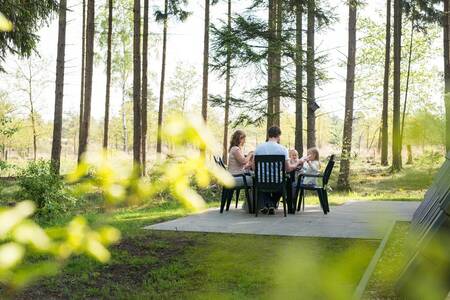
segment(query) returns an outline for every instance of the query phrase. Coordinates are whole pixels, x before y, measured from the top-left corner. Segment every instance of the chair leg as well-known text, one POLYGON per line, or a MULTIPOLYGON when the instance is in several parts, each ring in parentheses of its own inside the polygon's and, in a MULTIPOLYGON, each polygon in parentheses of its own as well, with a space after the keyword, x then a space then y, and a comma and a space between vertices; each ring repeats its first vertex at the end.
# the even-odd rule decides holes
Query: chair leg
POLYGON ((249 211, 249 213, 252 213, 252 203, 249 190, 250 189, 246 188, 244 189, 247 203, 249 211))
POLYGON ((232 199, 234 194, 234 190, 229 190, 228 194, 227 195, 227 200, 226 211, 229 211, 231 204, 232 199))
POLYGON ((287 207, 286 203, 287 199, 287 194, 286 190, 284 190, 283 195, 283 205, 284 213, 284 217, 287 217, 287 207))
POLYGON ((227 195, 227 191, 224 187, 222 190, 221 201, 220 211, 221 215, 223 213, 227 198, 226 195, 227 195))
POLYGON ((320 204, 325 215, 327 214, 327 209, 325 204, 324 201, 322 190, 317 190, 317 192, 319 199, 320 204))
POLYGON ((301 208, 303 198, 304 194, 304 190, 302 189, 300 189, 300 193, 298 202, 297 211, 299 212, 301 208))
POLYGON ((303 195, 303 199, 302 202, 303 202, 302 206, 302 210, 305 211, 305 202, 306 198, 304 197, 306 197, 306 193, 304 191, 303 195))
POLYGON ((324 189, 323 192, 324 201, 326 205, 327 211, 328 212, 330 212, 328 197, 328 195, 326 189, 324 189))
POLYGON ((255 190, 254 201, 253 210, 254 208, 255 217, 258 217, 258 208, 259 198, 259 194, 258 190, 255 190))
POLYGON ((238 206, 238 205, 240 193, 240 191, 242 190, 238 189, 236 191, 236 202, 235 207, 237 210, 238 206))

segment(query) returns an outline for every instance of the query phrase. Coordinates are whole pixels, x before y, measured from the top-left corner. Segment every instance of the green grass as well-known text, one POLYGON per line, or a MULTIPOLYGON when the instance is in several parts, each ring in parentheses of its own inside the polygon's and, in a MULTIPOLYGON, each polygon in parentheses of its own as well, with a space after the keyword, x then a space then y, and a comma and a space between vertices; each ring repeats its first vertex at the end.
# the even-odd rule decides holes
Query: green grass
POLYGON ((102 265, 94 262, 88 258, 78 257, 70 261, 58 276, 46 279, 31 287, 18 296, 19 299, 43 298, 100 299, 168 299, 172 298, 225 299, 271 298, 283 295, 287 296, 297 294, 326 297, 332 292, 342 293, 342 297, 335 298, 345 299, 344 295, 348 296, 357 284, 378 245, 378 241, 365 240, 298 238, 238 235, 144 231, 142 226, 184 215, 184 211, 178 207, 162 205, 157 207, 118 212, 110 216, 112 223, 123 231, 124 237, 121 243, 112 248, 112 260, 108 265, 102 265), (359 254, 357 259, 348 259, 356 248, 359 254), (315 289, 322 280, 327 289, 315 289))

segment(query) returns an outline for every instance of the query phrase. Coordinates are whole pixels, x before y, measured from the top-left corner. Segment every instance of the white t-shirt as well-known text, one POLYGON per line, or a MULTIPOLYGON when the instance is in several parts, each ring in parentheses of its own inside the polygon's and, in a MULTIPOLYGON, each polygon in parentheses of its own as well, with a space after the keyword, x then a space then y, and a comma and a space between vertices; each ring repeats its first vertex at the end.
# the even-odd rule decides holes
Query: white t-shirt
POLYGON ((284 155, 287 161, 288 159, 289 161, 289 156, 287 148, 275 142, 269 141, 268 141, 257 146, 257 147, 255 151, 255 155, 284 155))

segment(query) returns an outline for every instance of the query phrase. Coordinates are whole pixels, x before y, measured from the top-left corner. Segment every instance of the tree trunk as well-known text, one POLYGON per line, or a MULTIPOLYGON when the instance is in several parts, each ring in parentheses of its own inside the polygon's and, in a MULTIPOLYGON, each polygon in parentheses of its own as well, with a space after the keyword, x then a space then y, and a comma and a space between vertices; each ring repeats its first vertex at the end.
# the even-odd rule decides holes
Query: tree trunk
POLYGON ((274 123, 276 126, 280 126, 280 116, 281 110, 280 112, 281 96, 281 50, 282 28, 283 21, 282 18, 282 0, 275 0, 276 17, 275 24, 276 28, 275 37, 276 35, 275 41, 276 45, 275 46, 275 53, 274 76, 274 111, 274 123))
POLYGON ((85 82, 84 97, 83 118, 81 136, 81 140, 79 146, 79 158, 87 151, 90 123, 91 107, 92 87, 93 67, 94 49, 95 19, 95 0, 88 0, 87 14, 86 27, 86 54, 85 77, 84 84, 85 82))
POLYGON ((450 0, 444 0, 444 61, 445 93, 445 97, 444 97, 446 112, 446 132, 445 137, 446 149, 447 153, 450 152, 450 43, 450 10, 449 12, 450 0))
POLYGON ((160 94, 159 108, 158 117, 158 122, 157 145, 157 153, 161 153, 162 149, 161 132, 163 119, 164 101, 164 94, 165 76, 166 62, 167 40, 168 20, 167 16, 168 10, 168 0, 165 0, 165 5, 164 12, 165 16, 163 28, 163 43, 162 64, 161 71, 160 94))
POLYGON ((308 18, 307 31, 307 147, 311 148, 316 146, 316 131, 315 127, 316 119, 314 107, 315 105, 315 40, 315 0, 308 0, 308 13, 307 20, 308 18))
POLYGON ((110 97, 111 75, 111 59, 112 37, 113 1, 114 0, 108 0, 108 25, 107 48, 107 55, 106 86, 105 108, 104 125, 103 148, 106 149, 108 148, 109 125, 110 105, 110 97))
POLYGON ((412 149, 411 145, 407 145, 407 163, 405 164, 410 165, 414 164, 413 163, 412 149))
MULTIPOLYGON (((86 60, 85 62, 86 39, 86 0, 82 0, 82 46, 81 53, 82 57, 81 72, 81 77, 80 100, 79 123, 78 137, 79 141, 78 142, 78 148, 82 142, 82 129, 83 125, 84 105, 84 94, 85 82, 84 84, 85 76, 85 66, 86 60)), ((81 153, 82 152, 78 151, 78 164, 81 160, 81 153)))
POLYGON ((295 148, 299 153, 300 157, 303 156, 303 95, 303 65, 302 32, 302 0, 297 0, 296 13, 296 116, 295 139, 295 148))
POLYGON ((352 144, 353 122, 354 91, 355 75, 356 51, 356 29, 357 7, 356 1, 349 1, 349 29, 348 52, 347 75, 346 90, 345 113, 343 137, 343 143, 340 166, 340 169, 338 181, 338 189, 343 190, 350 190, 350 170, 351 148, 352 144))
POLYGON ((54 124, 53 129, 53 136, 51 158, 53 171, 58 175, 60 171, 61 149, 62 130, 63 114, 64 79, 65 59, 66 28, 66 0, 61 0, 59 10, 58 46, 57 53, 56 79, 55 96, 54 124))
MULTIPOLYGON (((231 48, 230 41, 227 41, 227 50, 226 73, 226 89, 225 102, 224 121, 224 125, 223 148, 223 161, 227 164, 228 152, 228 137, 229 115, 230 106, 231 90, 231 48)), ((231 0, 228 0, 228 4, 227 27, 229 32, 231 32, 231 12, 232 14, 231 5, 231 0)))
POLYGON ((268 59, 267 57, 268 68, 267 72, 268 78, 267 92, 268 96, 267 111, 267 130, 274 125, 274 71, 274 65, 275 61, 274 52, 274 48, 276 25, 275 18, 276 20, 276 10, 275 8, 276 0, 269 0, 268 9, 268 27, 269 31, 268 38, 268 59))
POLYGON ((400 127, 400 112, 401 80, 401 48, 402 26, 402 14, 400 2, 402 0, 394 0, 394 83, 393 112, 393 132, 392 165, 392 171, 396 172, 401 170, 402 166, 401 155, 401 149, 400 142, 401 144, 400 127))
POLYGON ((32 130, 33 140, 33 160, 36 161, 37 157, 37 128, 36 124, 35 111, 33 97, 33 89, 32 85, 33 77, 32 70, 31 61, 29 58, 28 65, 29 69, 28 80, 28 91, 30 110, 30 118, 32 130))
POLYGON ((142 175, 146 175, 146 162, 147 158, 146 155, 148 122, 147 118, 148 96, 148 39, 149 5, 149 0, 144 0, 144 15, 143 38, 143 50, 142 73, 142 104, 141 102, 142 109, 141 113, 142 131, 141 136, 142 142, 141 141, 142 150, 141 148, 142 156, 142 175))
MULTIPOLYGON (((128 151, 128 130, 127 125, 126 110, 126 104, 125 95, 126 91, 124 86, 123 88, 122 101, 122 120, 123 140, 123 150, 126 154, 128 151)), ((124 84, 125 86, 125 81, 124 84)))
POLYGON ((403 145, 404 132, 407 106, 408 95, 409 91, 410 79, 411 70, 412 56, 413 49, 414 27, 414 23, 415 22, 411 21, 411 32, 410 39, 408 63, 407 77, 405 93, 404 98, 401 127, 401 135, 400 133, 401 140, 400 145, 400 149, 402 149, 403 145))
POLYGON ((391 10, 392 6, 391 4, 391 0, 387 0, 386 28, 386 35, 385 58, 384 74, 383 97, 382 119, 381 142, 381 163, 384 167, 388 165, 388 127, 389 98, 389 91, 390 69, 390 63, 391 59, 390 55, 391 49, 391 10))
POLYGON ((141 35, 140 31, 141 23, 140 4, 140 0, 134 0, 134 9, 133 7, 134 22, 133 54, 133 122, 133 159, 137 168, 140 168, 141 157, 140 153, 141 149, 141 107, 140 103, 141 93, 141 62, 140 41, 141 35))
POLYGON ((210 0, 205 0, 205 6, 204 41, 203 64, 203 76, 202 99, 202 116, 205 121, 207 121, 208 99, 208 84, 209 76, 208 72, 209 68, 209 37, 210 15, 210 0))

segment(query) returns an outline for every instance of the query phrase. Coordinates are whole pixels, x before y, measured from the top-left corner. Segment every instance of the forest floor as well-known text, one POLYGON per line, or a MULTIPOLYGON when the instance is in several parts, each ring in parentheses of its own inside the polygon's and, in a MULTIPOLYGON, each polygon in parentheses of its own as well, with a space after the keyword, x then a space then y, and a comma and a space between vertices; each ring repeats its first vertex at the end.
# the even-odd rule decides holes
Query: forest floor
MULTIPOLYGON (((361 277, 380 241, 355 239, 273 237, 231 234, 216 234, 148 231, 142 227, 187 215, 188 211, 173 201, 164 200, 143 206, 118 209, 105 215, 96 205, 97 201, 88 202, 79 212, 84 213, 92 223, 108 222, 122 231, 123 239, 118 245, 112 247, 112 261, 104 266, 86 257, 77 257, 71 260, 57 276, 41 280, 17 296, 18 299, 58 299, 62 298, 81 299, 87 298, 104 299, 140 299, 165 298, 229 299, 289 297, 301 295, 305 298, 319 298, 348 299, 361 277)), ((332 204, 339 205, 347 201, 359 200, 421 201, 425 192, 429 187, 439 166, 429 169, 409 165, 400 173, 393 175, 385 168, 360 163, 355 165, 352 179, 354 190, 349 194, 343 194, 332 191, 330 199, 332 204)), ((13 182, 0 182, 0 197, 3 205, 20 200, 20 188, 13 182)), ((369 285, 371 295, 389 296, 392 283, 375 279, 369 285)), ((211 206, 217 206, 220 193, 216 188, 202 193, 211 206)), ((390 260, 384 260, 386 266, 379 266, 375 275, 382 279, 384 272, 395 272, 389 267, 395 264, 390 260)), ((389 246, 392 253, 402 252, 402 243, 393 241, 389 246)), ((407 230, 396 231, 395 240, 403 241, 407 230)), ((65 216, 51 222, 55 224, 67 222, 71 216, 65 216)), ((309 204, 315 203, 316 199, 312 197, 307 200, 309 204)), ((338 179, 335 171, 333 180, 338 179)))

